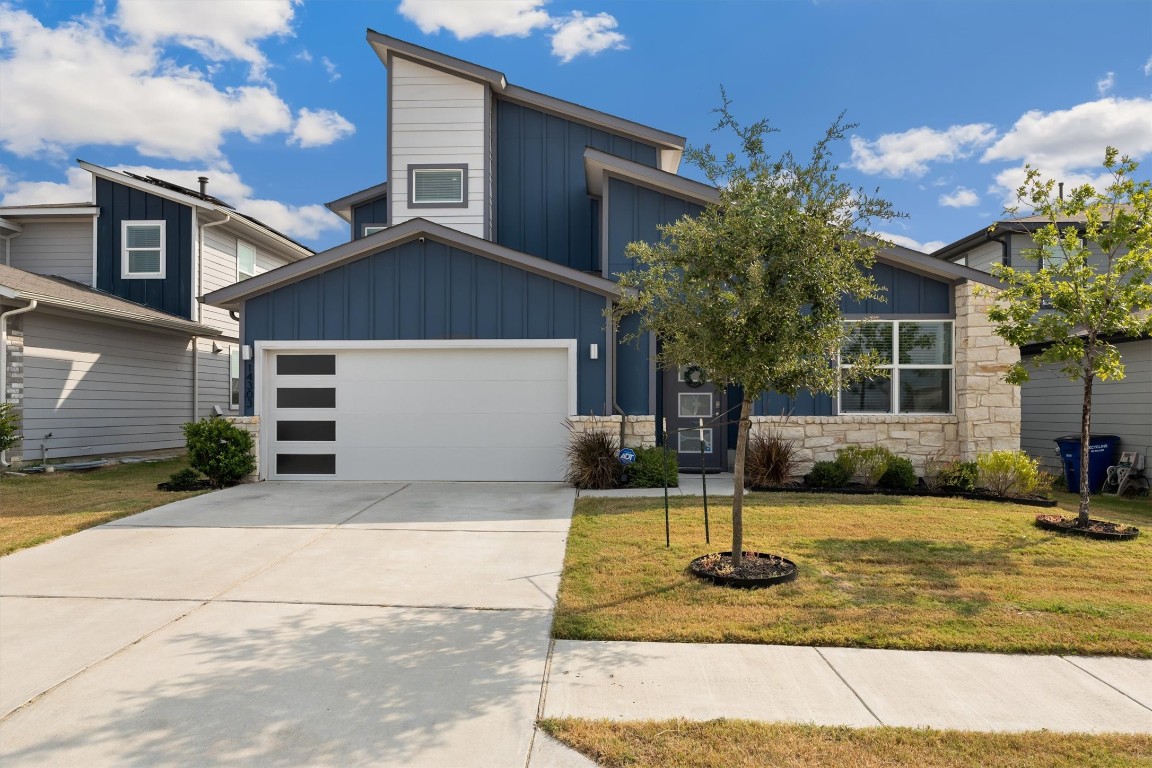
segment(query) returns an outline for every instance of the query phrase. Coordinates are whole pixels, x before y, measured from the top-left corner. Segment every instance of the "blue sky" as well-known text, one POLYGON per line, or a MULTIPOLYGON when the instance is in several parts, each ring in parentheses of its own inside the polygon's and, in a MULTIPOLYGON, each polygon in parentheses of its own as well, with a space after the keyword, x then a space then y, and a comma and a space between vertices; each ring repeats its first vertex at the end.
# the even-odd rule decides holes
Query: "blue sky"
POLYGON ((0 0, 0 205, 88 200, 88 176, 74 166, 76 157, 115 168, 139 169, 189 185, 202 173, 212 177, 209 191, 319 250, 346 240, 347 227, 321 204, 385 180, 385 71, 363 38, 367 27, 502 71, 516 84, 727 149, 725 138, 711 133, 722 83, 743 120, 767 117, 777 129, 771 148, 805 152, 841 110, 858 126, 836 151, 845 179, 885 196, 910 217, 877 227, 900 243, 929 250, 986 226, 999 215, 1026 162, 1069 184, 1095 180, 1108 143, 1146 162, 1141 175, 1152 176, 1152 4, 1142 0, 951 2, 856 0, 654 0, 648 1, 570 0, 108 0, 104 3, 0 0))

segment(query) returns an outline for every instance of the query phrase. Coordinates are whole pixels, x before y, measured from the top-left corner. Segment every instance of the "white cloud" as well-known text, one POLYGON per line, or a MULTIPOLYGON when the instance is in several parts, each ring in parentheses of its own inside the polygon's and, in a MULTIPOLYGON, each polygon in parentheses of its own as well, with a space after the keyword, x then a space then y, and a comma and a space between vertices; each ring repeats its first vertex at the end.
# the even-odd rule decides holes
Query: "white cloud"
POLYGON ((311 53, 305 48, 295 55, 294 59, 307 63, 311 63, 313 61, 313 57, 311 53))
POLYGON ((145 45, 171 40, 197 51, 211 61, 239 60, 249 63, 254 77, 262 78, 268 61, 255 43, 268 37, 290 35, 294 9, 292 0, 245 0, 241 2, 188 2, 184 0, 120 0, 116 16, 119 27, 145 45))
POLYGON ((328 145, 354 133, 355 126, 335 111, 322 109, 314 110, 303 108, 299 112, 289 143, 305 148, 328 145))
POLYGON ((983 153, 982 162, 1020 160, 1050 175, 1058 175, 1074 170, 1100 167, 1106 146, 1114 146, 1124 153, 1138 158, 1152 151, 1152 99, 1144 98, 1123 99, 1107 98, 1048 113, 1035 110, 1025 113, 1008 132, 983 153))
POLYGON ((41 181, 20 181, 12 182, 4 169, 0 169, 0 205, 8 206, 17 205, 30 205, 48 203, 91 202, 92 194, 92 176, 86 171, 77 167, 67 169, 65 182, 41 181))
POLYGON ((980 200, 979 196, 974 190, 963 187, 957 187, 953 192, 944 194, 940 196, 938 201, 941 206, 958 208, 975 206, 979 204, 980 200))
POLYGON ((1096 82, 1096 86, 1099 96, 1105 96, 1111 91, 1115 84, 1115 73, 1110 71, 1105 76, 1096 82))
POLYGON ((550 26, 552 19, 543 8, 547 0, 402 0, 398 9, 400 14, 414 23, 426 34, 438 33, 443 28, 462 40, 485 35, 500 37, 511 36, 525 37, 537 30, 550 26))
POLYGON ((922 243, 909 237, 885 232, 875 232, 877 236, 889 241, 896 245, 925 253, 931 253, 943 247, 947 244, 945 241, 930 241, 922 243))
POLYGON ((321 63, 329 77, 329 82, 334 82, 341 77, 336 65, 326 56, 321 56, 321 63))
POLYGON ((866 174, 883 174, 890 177, 921 176, 928 171, 930 162, 951 162, 968 157, 978 148, 993 141, 996 136, 996 129, 988 124, 955 125, 943 131, 925 127, 915 128, 901 133, 885 134, 872 142, 856 135, 849 138, 852 151, 851 166, 866 174))
POLYGON ((320 204, 293 205, 274 200, 254 197, 252 188, 243 182, 239 174, 225 164, 202 169, 166 169, 141 166, 121 166, 118 170, 156 177, 193 189, 198 189, 198 176, 209 176, 208 193, 225 201, 242 213, 248 215, 277 230, 297 239, 312 240, 327 232, 345 230, 348 224, 320 204))
POLYGON ((552 52, 565 63, 582 54, 593 55, 608 49, 627 49, 626 40, 623 34, 614 31, 618 24, 617 20, 609 14, 601 13, 591 16, 585 16, 579 12, 574 13, 556 21, 552 38, 552 52))
POLYGON ((427 35, 446 30, 462 40, 483 36, 505 37, 510 36, 526 37, 539 30, 550 29, 552 53, 565 63, 582 54, 595 54, 605 50, 627 48, 625 35, 615 30, 619 21, 608 13, 598 13, 589 15, 576 11, 564 16, 553 17, 545 9, 548 0, 402 0, 398 9, 400 14, 414 23, 427 35))
POLYGON ((1143 72, 1145 76, 1152 76, 1152 57, 1151 55, 1145 64, 1144 64, 1143 68, 1143 72))

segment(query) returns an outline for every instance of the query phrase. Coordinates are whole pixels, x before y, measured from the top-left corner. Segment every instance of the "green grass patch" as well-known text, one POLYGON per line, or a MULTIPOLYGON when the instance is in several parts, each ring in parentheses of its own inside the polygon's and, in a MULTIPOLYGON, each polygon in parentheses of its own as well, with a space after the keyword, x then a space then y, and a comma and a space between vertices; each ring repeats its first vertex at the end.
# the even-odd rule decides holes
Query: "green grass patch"
POLYGON ((542 730, 608 768, 713 768, 718 765, 727 768, 890 768, 894 766, 915 766, 919 768, 1082 768, 1114 768, 1152 765, 1152 736, 1112 734, 1095 735, 1042 732, 1014 733, 982 733, 886 727, 856 729, 841 727, 760 723, 740 720, 632 722, 572 719, 549 719, 540 721, 542 730))
POLYGON ((177 458, 153 463, 121 464, 86 472, 60 472, 22 477, 0 476, 0 556, 155 507, 205 492, 166 492, 157 490, 156 484, 167 481, 171 474, 187 466, 186 458, 177 458))
MULTIPOLYGON (((787 494, 749 494, 745 512, 745 548, 782 555, 796 562, 801 576, 794 582, 756 591, 717 588, 686 573, 689 560, 703 553, 729 549, 730 510, 722 505, 711 506, 711 545, 705 544, 701 499, 683 496, 671 502, 672 547, 665 549, 662 499, 582 498, 576 504, 554 623, 554 636, 565 639, 751 643, 1027 653, 1068 653, 1152 657, 1152 531, 1130 542, 1104 542, 1043 531, 1032 525, 1037 507, 937 498, 787 494)), ((1148 528, 1152 522, 1152 504, 1147 500, 1101 500, 1092 515, 1148 528)))

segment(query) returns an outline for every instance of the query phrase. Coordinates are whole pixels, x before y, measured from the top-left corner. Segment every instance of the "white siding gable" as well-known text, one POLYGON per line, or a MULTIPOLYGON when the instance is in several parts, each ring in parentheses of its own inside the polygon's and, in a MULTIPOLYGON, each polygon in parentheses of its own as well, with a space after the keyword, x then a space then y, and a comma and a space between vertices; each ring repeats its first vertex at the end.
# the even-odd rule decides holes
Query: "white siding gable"
POLYGON ((485 237, 485 218, 484 201, 487 182, 488 144, 485 137, 487 86, 445 73, 395 56, 390 74, 391 88, 389 99, 391 133, 389 190, 393 226, 418 216, 478 237, 485 237), (409 207, 409 165, 451 164, 467 164, 467 207, 409 207))

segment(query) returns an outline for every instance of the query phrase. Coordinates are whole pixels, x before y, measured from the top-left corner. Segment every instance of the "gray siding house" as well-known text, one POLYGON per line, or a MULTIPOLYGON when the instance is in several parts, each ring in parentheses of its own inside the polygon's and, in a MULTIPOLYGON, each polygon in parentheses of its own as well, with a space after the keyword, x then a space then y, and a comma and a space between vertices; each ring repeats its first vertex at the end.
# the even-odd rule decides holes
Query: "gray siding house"
POLYGON ((0 207, 0 366, 0 396, 21 411, 23 442, 4 462, 100 457, 183 447, 182 423, 218 413, 239 412, 239 323, 225 311, 203 304, 200 295, 308 256, 313 252, 201 191, 80 162, 93 178, 92 200, 85 203, 0 207))
MULTIPOLYGON (((1093 388, 1092 433, 1114 435, 1121 437, 1121 450, 1152 454, 1152 338, 1121 338, 1115 340, 1126 368, 1126 377, 1119 381, 1096 381, 1093 388)), ((1080 434, 1082 385, 1066 378, 1049 365, 1032 371, 1030 381, 1021 387, 1021 447, 1044 463, 1050 471, 1062 472, 1054 441, 1057 437, 1080 434)), ((933 253, 932 257, 988 272, 995 263, 1019 269, 1038 270, 1038 263, 1023 254, 1036 247, 1030 232, 1046 223, 1041 217, 1027 217, 1019 220, 997 222, 992 229, 982 229, 933 253)), ((1039 353, 1039 347, 1024 347, 1021 356, 1027 360, 1039 353)), ((1069 220, 1061 226, 1077 223, 1069 220)))
MULTIPOLYGON (((708 420, 703 441, 708 466, 727 469, 736 431, 723 417, 738 393, 709 382, 693 387, 681 371, 656 367, 654 338, 621 344, 636 317, 615 328, 605 317, 618 293, 617 276, 632 267, 624 248, 629 241, 658 239, 658 225, 696 214, 718 197, 715 188, 677 175, 685 140, 677 135, 512 85, 502 73, 371 31, 366 39, 384 66, 388 119, 381 175, 328 207, 349 222, 349 243, 210 293, 208 304, 240 314, 243 350, 243 422, 259 434, 261 477, 268 479, 555 480, 562 476, 569 429, 620 431, 629 445, 654 445, 668 438, 686 466, 699 465, 700 433, 670 432, 708 420)), ((761 395, 757 410, 758 429, 776 425, 797 439, 808 461, 825 458, 851 442, 883 443, 921 463, 931 456, 968 457, 983 449, 1018 446, 1018 391, 998 381, 998 373, 1016 359, 1016 350, 988 344, 982 299, 973 295, 974 284, 997 284, 986 273, 898 247, 883 252, 873 272, 888 293, 888 303, 844 306, 850 320, 891 349, 892 379, 835 397, 761 395)))

